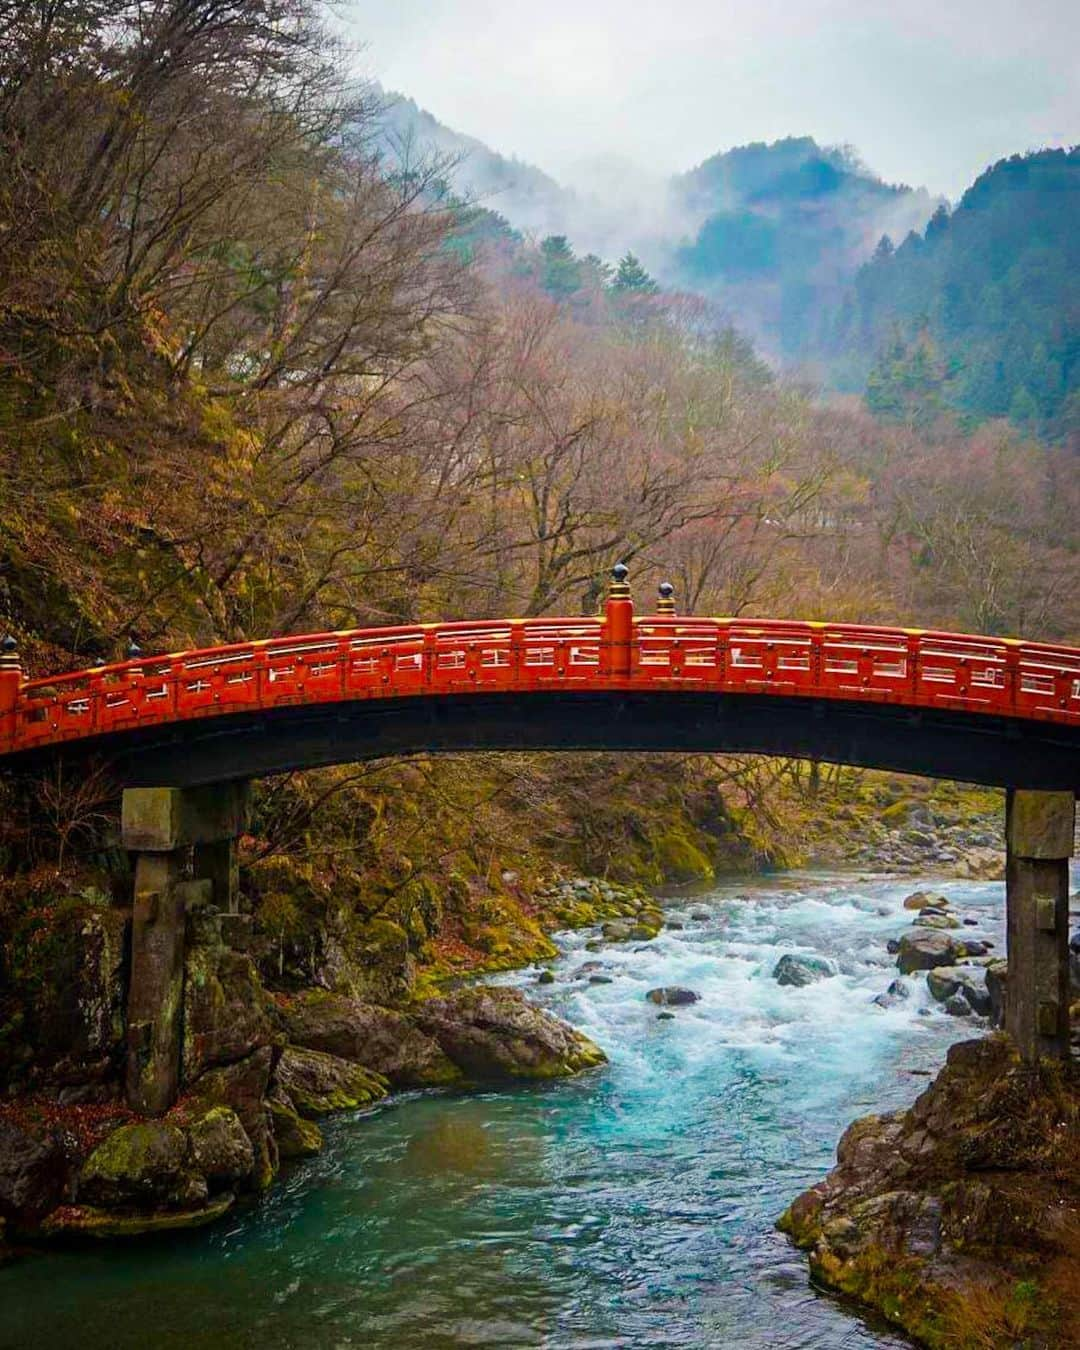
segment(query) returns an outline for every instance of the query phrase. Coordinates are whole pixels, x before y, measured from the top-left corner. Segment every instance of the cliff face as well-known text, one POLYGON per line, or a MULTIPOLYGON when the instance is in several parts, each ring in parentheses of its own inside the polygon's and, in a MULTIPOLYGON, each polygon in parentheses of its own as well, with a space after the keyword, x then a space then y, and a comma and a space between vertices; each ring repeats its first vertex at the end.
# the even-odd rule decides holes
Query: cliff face
POLYGON ((941 1073, 907 1112, 861 1118, 849 1127, 838 1145, 838 1165, 824 1181, 799 1197, 780 1219, 779 1226, 808 1251, 812 1276, 824 1285, 873 1307, 933 1350, 979 1350, 1005 1346, 1080 1347, 1080 1067, 1074 1064, 1024 1066, 1002 1035, 955 1044, 941 1073))

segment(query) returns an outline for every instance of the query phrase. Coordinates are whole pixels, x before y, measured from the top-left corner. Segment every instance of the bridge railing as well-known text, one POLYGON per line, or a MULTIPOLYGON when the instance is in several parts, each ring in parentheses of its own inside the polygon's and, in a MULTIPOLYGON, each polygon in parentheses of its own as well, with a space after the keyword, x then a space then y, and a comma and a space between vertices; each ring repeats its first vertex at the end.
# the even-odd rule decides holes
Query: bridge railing
POLYGON ((606 618, 491 620, 320 633, 150 657, 68 675, 19 683, 6 708, 0 702, 0 754, 188 719, 314 703, 420 694, 604 688, 691 690, 883 702, 1074 723, 1080 722, 1080 650, 1048 644, 871 626, 772 620, 697 618, 670 614, 613 617, 610 606, 606 618))

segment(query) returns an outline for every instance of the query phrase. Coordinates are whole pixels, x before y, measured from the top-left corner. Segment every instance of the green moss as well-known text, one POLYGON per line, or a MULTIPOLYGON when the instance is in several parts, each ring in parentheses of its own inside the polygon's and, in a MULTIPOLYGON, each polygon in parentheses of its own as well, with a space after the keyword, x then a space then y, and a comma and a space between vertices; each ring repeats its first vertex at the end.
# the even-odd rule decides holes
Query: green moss
POLYGON ((676 882, 713 879, 714 871, 712 864, 702 851, 686 834, 672 830, 661 836, 656 845, 656 861, 665 879, 676 882))
POLYGON ((152 1178, 163 1166, 174 1170, 186 1154, 186 1143, 182 1131, 164 1122, 149 1121, 124 1125, 115 1130, 94 1150, 84 1166, 81 1178, 82 1186, 92 1181, 137 1183, 144 1178, 152 1178))

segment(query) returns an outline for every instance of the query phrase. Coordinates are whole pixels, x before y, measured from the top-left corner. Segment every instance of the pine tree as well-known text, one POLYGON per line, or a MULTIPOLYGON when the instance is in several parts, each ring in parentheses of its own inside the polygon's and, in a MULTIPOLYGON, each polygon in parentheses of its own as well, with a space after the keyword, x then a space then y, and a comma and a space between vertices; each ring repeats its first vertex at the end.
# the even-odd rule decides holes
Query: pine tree
POLYGON ((541 241, 540 249, 543 261, 541 285, 547 293, 560 300, 567 300, 580 289, 582 282, 581 267, 564 235, 550 235, 541 241))
POLYGON ((654 294, 659 290, 658 285, 634 254, 628 251, 624 257, 620 259, 611 290, 620 293, 654 294))

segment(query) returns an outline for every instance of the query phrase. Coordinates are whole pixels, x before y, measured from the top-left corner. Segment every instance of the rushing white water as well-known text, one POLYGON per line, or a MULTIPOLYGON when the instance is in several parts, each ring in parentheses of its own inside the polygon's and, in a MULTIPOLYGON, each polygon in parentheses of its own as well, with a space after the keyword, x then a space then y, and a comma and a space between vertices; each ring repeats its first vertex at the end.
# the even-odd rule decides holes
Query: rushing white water
POLYGON ((818 1350, 905 1344, 896 1335, 809 1288, 804 1260, 772 1226, 785 1203, 828 1170, 839 1133, 854 1116, 912 1102, 952 1040, 985 1028, 944 1014, 929 998, 923 976, 910 978, 911 997, 886 1010, 871 1002, 897 975, 885 944, 911 924, 901 899, 920 884, 943 891, 1002 950, 1003 885, 806 875, 733 886, 667 902, 672 927, 652 942, 584 950, 589 933, 565 934, 554 985, 536 985, 536 970, 507 977, 590 1034, 610 1055, 609 1067, 580 1079, 469 1097, 419 1093, 330 1124, 327 1149, 263 1201, 216 1230, 127 1249, 55 1254, 0 1273, 0 1346, 163 1347, 459 1347, 813 1347, 818 1350), (771 973, 785 952, 828 958, 838 973, 804 988, 780 986, 771 973), (658 985, 685 985, 701 1000, 663 1020, 645 992, 658 985))

